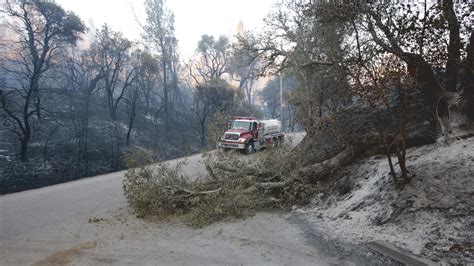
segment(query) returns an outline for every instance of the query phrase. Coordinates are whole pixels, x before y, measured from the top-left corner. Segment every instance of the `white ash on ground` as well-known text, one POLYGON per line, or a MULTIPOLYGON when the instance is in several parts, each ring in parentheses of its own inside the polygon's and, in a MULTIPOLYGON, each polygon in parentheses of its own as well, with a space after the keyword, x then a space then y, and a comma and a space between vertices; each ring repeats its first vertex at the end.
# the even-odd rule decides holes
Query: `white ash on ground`
POLYGON ((342 177, 338 181, 338 193, 328 193, 332 196, 318 195, 310 205, 298 210, 317 228, 335 238, 340 238, 353 243, 362 243, 374 240, 383 240, 423 257, 446 264, 460 264, 464 265, 474 263, 474 243, 473 239, 474 219, 472 215, 474 208, 474 138, 455 141, 447 146, 440 143, 409 149, 407 155, 408 168, 414 176, 409 184, 402 190, 397 189, 389 173, 387 159, 382 156, 376 156, 365 159, 344 169, 342 177))

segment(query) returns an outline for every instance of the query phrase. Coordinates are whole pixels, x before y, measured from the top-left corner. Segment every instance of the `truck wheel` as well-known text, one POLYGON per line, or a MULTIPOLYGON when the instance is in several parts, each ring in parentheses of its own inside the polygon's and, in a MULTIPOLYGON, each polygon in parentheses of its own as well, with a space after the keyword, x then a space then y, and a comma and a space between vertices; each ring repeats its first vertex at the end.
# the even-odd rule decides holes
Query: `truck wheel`
POLYGON ((273 138, 272 141, 272 147, 275 148, 280 146, 281 144, 281 139, 279 138, 273 138))
POLYGON ((250 154, 254 152, 255 151, 253 142, 250 142, 246 144, 245 150, 245 154, 249 155, 250 154))

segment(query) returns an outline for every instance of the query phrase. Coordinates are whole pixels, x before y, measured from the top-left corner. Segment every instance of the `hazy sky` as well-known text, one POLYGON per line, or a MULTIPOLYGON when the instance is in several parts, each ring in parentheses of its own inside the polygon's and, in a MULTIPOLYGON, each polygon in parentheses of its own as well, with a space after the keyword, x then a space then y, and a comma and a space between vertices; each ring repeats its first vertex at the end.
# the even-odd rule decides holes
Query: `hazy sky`
MULTIPOLYGON (((231 37, 235 32, 239 19, 243 22, 245 29, 249 30, 261 27, 263 24, 262 20, 268 13, 276 0, 167 0, 166 5, 175 13, 175 21, 176 33, 183 59, 187 59, 193 53, 202 34, 219 35, 225 35, 231 37)), ((88 25, 92 22, 96 27, 100 27, 103 23, 107 22, 114 30, 118 30, 124 33, 129 39, 139 39, 140 29, 136 21, 134 13, 140 20, 144 21, 144 11, 143 0, 57 0, 55 1, 67 10, 71 10, 81 17, 88 25)))

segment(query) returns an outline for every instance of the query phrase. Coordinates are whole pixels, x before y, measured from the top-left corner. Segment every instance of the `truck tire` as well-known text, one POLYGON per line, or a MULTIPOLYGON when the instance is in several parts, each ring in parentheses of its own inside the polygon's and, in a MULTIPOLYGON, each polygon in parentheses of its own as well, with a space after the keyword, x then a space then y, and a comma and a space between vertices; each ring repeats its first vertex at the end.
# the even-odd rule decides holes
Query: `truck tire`
POLYGON ((272 142, 271 145, 274 149, 275 148, 278 146, 278 139, 276 138, 272 138, 272 142))
POLYGON ((254 145, 252 141, 251 141, 247 143, 245 147, 244 153, 247 155, 251 154, 251 153, 255 152, 254 145))

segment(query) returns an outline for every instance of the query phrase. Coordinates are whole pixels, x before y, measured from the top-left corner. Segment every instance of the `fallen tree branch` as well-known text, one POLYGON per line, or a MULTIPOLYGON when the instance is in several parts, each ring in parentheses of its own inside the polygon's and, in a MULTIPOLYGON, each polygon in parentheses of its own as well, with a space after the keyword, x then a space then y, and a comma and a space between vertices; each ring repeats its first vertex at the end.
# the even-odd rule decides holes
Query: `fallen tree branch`
POLYGON ((214 189, 216 190, 202 191, 195 191, 187 189, 182 187, 176 186, 167 186, 164 188, 170 189, 168 190, 182 191, 187 193, 193 195, 199 194, 204 195, 212 194, 220 192, 222 189, 223 188, 214 189))
POLYGON ((299 170, 294 174, 301 176, 309 176, 312 181, 323 178, 332 174, 335 170, 348 164, 353 160, 355 156, 355 152, 353 147, 349 147, 344 150, 337 155, 320 163, 314 164, 310 166, 303 168, 299 170))
POLYGON ((206 162, 205 167, 206 169, 209 174, 209 176, 215 180, 218 180, 217 176, 215 175, 213 170, 211 166, 207 163, 206 162))
POLYGON ((285 181, 283 182, 272 182, 256 183, 255 186, 256 188, 263 189, 269 189, 282 188, 288 184, 289 183, 285 181))
POLYGON ((215 169, 218 169, 226 172, 235 173, 241 173, 244 175, 248 175, 250 174, 255 175, 256 172, 258 172, 256 168, 255 170, 253 167, 244 168, 234 167, 221 163, 216 163, 214 166, 215 169))
POLYGON ((218 189, 207 191, 193 191, 185 189, 182 190, 184 191, 191 194, 196 194, 207 195, 217 193, 221 191, 222 189, 223 188, 218 188, 218 189))

